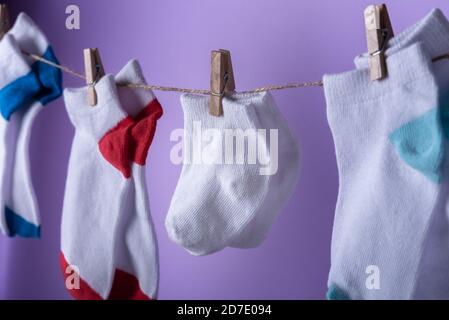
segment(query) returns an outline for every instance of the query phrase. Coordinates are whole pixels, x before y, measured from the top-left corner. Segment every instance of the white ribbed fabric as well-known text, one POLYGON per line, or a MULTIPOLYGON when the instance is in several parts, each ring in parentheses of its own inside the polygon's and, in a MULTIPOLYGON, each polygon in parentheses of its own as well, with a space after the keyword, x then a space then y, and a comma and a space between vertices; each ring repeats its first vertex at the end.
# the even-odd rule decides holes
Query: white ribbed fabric
MULTIPOLYGON (((32 127, 35 119, 44 106, 48 101, 41 100, 40 97, 53 94, 60 96, 62 90, 60 86, 51 88, 45 88, 45 84, 41 83, 42 86, 41 91, 36 97, 32 104, 27 106, 19 110, 13 114, 10 121, 15 122, 18 129, 17 140, 17 144, 10 188, 10 196, 5 205, 16 214, 24 218, 26 221, 39 228, 38 234, 32 234, 31 237, 40 236, 40 216, 38 203, 36 197, 31 174, 29 149, 32 127)), ((21 50, 25 50, 30 53, 40 56, 44 56, 49 50, 49 43, 44 34, 28 15, 21 13, 18 16, 14 25, 9 32, 16 40, 21 50)), ((51 78, 60 72, 53 68, 51 78)), ((28 57, 27 59, 30 66, 36 63, 28 57)), ((39 78, 39 73, 43 73, 42 68, 36 72, 39 78)), ((54 61, 50 55, 44 57, 54 61)), ((50 71, 50 67, 45 69, 50 71)))
MULTIPOLYGON (((62 77, 60 70, 33 60, 24 56, 21 50, 40 56, 57 63, 57 60, 49 43, 42 31, 26 14, 20 12, 13 26, 1 42, 9 43, 13 37, 16 46, 15 61, 2 57, 2 63, 8 63, 9 65, 2 67, 3 72, 17 77, 15 81, 9 84, 9 91, 5 90, 10 96, 8 101, 2 101, 2 126, 5 126, 6 118, 9 132, 8 151, 11 155, 8 160, 13 162, 6 177, 8 181, 3 183, 4 203, 4 210, 9 226, 8 230, 4 230, 9 236, 40 237, 40 221, 39 210, 32 181, 30 166, 29 146, 33 124, 36 117, 44 105, 61 96, 62 77), (14 108, 10 106, 11 101, 15 102, 14 108)), ((6 97, 2 94, 2 99, 6 97)))
POLYGON ((368 68, 336 75, 325 75, 324 80, 328 119, 335 143, 340 185, 333 229, 328 299, 409 299, 413 297, 420 262, 430 221, 438 206, 439 182, 442 178, 441 169, 444 150, 444 139, 438 109, 438 87, 432 70, 431 57, 421 43, 417 43, 388 56, 388 78, 382 81, 370 81, 368 68))
POLYGON ((269 92, 254 95, 261 102, 256 104, 256 113, 261 127, 267 130, 267 140, 268 150, 272 150, 266 158, 271 160, 273 176, 270 182, 268 193, 260 210, 248 225, 230 245, 239 248, 253 248, 258 246, 264 241, 271 226, 274 222, 276 218, 291 196, 298 179, 300 166, 299 147, 296 137, 291 132, 286 122, 278 108, 272 96, 269 92), (277 143, 276 151, 271 149, 272 141, 277 143))
MULTIPOLYGON (((139 137, 134 134, 134 143, 146 150, 136 157, 131 165, 132 173, 132 189, 130 193, 131 203, 130 210, 122 213, 115 234, 115 238, 117 243, 115 261, 116 268, 124 271, 135 276, 143 292, 152 299, 156 299, 159 279, 159 268, 156 236, 151 216, 149 199, 145 175, 145 161, 156 127, 156 121, 162 114, 162 109, 158 103, 152 91, 119 87, 118 92, 122 107, 125 112, 136 120, 135 128, 141 124, 144 135, 139 137)), ((147 84, 137 60, 131 60, 116 76, 116 83, 124 83, 147 84)))
POLYGON ((202 255, 209 254, 224 248, 243 231, 259 212, 267 196, 273 175, 261 175, 261 167, 255 160, 252 164, 247 160, 257 158, 257 152, 268 154, 267 139, 257 139, 257 129, 261 128, 256 111, 257 107, 264 99, 264 94, 250 96, 238 95, 223 99, 224 117, 214 117, 209 115, 209 98, 195 95, 183 95, 181 101, 184 113, 184 164, 166 219, 166 228, 171 239, 185 248, 194 255, 202 255), (240 142, 233 138, 234 130, 250 134, 243 141, 252 141, 252 146, 256 147, 255 138, 258 143, 257 148, 245 148, 239 162, 235 154, 240 142))
MULTIPOLYGON (((4 208, 6 200, 10 198, 11 179, 13 170, 17 138, 17 134, 19 127, 16 121, 9 121, 4 116, 0 116, 0 181, 1 185, 0 190, 0 231, 5 234, 10 234, 3 208, 4 208)), ((9 85, 18 79, 25 76, 30 73, 31 69, 21 55, 20 50, 16 41, 10 34, 6 34, 0 42, 0 90, 5 91, 9 85)), ((28 81, 17 91, 13 91, 13 93, 22 95, 22 101, 18 102, 17 105, 30 102, 38 87, 36 78, 31 78, 30 82, 36 84, 34 89, 29 92, 25 91, 29 84, 28 81)), ((9 93, 6 98, 9 98, 9 93)))
MULTIPOLYGON (((449 180, 448 174, 449 158, 446 154, 446 161, 444 165, 444 175, 441 182, 438 201, 438 209, 434 215, 427 235, 426 244, 417 278, 417 282, 413 299, 449 299, 449 273, 447 269, 449 262, 449 180)), ((431 57, 440 56, 449 52, 449 22, 439 9, 434 9, 425 17, 390 40, 386 53, 387 57, 417 42, 421 42, 431 57)), ((439 87, 439 105, 443 126, 447 140, 449 124, 448 118, 449 108, 449 59, 444 59, 431 65, 439 87)), ((360 69, 368 66, 367 54, 355 58, 355 66, 360 69)), ((446 141, 446 153, 448 149, 446 141)))

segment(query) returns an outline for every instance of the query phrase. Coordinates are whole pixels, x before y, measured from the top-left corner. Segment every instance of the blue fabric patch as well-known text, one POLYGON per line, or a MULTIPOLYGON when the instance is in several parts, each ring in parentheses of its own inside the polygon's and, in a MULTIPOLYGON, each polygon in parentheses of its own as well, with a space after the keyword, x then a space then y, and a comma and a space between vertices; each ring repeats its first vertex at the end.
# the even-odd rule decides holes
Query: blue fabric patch
POLYGON ((5 214, 7 226, 9 231, 8 236, 12 237, 19 236, 25 238, 40 238, 40 226, 37 226, 27 221, 22 217, 15 213, 14 211, 7 207, 5 207, 5 214))
POLYGON ((421 172, 432 181, 436 183, 440 183, 442 176, 442 164, 444 152, 444 136, 440 118, 440 108, 436 108, 427 112, 421 116, 403 125, 390 134, 389 138, 391 142, 395 147, 401 158, 413 168, 421 172))
MULTIPOLYGON (((35 99, 40 101, 43 106, 60 97, 62 93, 62 73, 60 69, 54 67, 44 63, 39 60, 32 65, 32 69, 37 76, 42 86, 35 99)), ((51 46, 49 46, 45 52, 42 57, 56 64, 60 64, 57 59, 51 46)))
POLYGON ((3 118, 9 121, 12 114, 21 108, 31 103, 38 92, 39 92, 40 88, 39 80, 37 78, 34 72, 30 72, 26 75, 21 77, 10 83, 4 87, 0 91, 0 111, 3 118))
MULTIPOLYGON (((39 61, 36 61, 31 67, 31 71, 27 74, 13 81, 0 90, 0 112, 4 119, 9 120, 12 114, 21 108, 26 106, 30 106, 33 101, 40 101, 44 105, 60 97, 62 93, 62 73, 59 69, 39 61)), ((54 54, 53 50, 50 45, 42 57, 57 64, 58 61, 54 54)))
POLYGON ((326 294, 326 299, 329 300, 350 300, 349 296, 342 290, 337 286, 335 285, 331 285, 328 290, 326 294))

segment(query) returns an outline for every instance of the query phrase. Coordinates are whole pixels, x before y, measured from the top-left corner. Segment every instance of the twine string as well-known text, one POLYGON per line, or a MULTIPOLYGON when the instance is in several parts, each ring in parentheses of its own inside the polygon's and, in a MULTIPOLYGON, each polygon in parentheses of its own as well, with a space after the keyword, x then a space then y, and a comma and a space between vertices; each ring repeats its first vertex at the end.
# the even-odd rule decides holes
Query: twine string
MULTIPOLYGON (((122 83, 118 86, 136 89, 159 91, 175 92, 196 94, 205 95, 222 95, 225 93, 214 93, 209 90, 193 89, 155 85, 126 83, 122 83)), ((323 87, 323 81, 314 81, 312 82, 303 82, 291 83, 283 85, 269 85, 245 91, 239 91, 243 94, 258 93, 268 91, 273 91, 287 89, 311 87, 323 87)), ((22 50, 22 53, 35 60, 52 66, 81 79, 86 80, 86 76, 67 67, 48 60, 38 55, 32 54, 22 50)), ((435 62, 446 59, 449 59, 449 53, 447 53, 433 58, 431 62, 435 62)))
POLYGON ((37 55, 26 52, 22 50, 22 53, 37 61, 39 61, 59 69, 67 73, 79 78, 86 80, 86 77, 82 74, 74 71, 67 67, 57 64, 42 57, 37 55))
MULTIPOLYGON (((141 84, 127 83, 118 84, 119 86, 137 89, 160 91, 175 92, 208 95, 212 94, 210 90, 195 89, 191 89, 174 87, 154 85, 141 84)), ((313 82, 305 82, 293 83, 282 85, 270 85, 249 90, 245 91, 241 91, 242 94, 257 93, 269 91, 298 88, 311 87, 319 87, 323 86, 322 81, 317 81, 313 82)), ((42 62, 81 79, 86 80, 86 76, 65 66, 55 63, 44 58, 38 55, 32 54, 25 51, 22 51, 23 54, 29 57, 34 60, 42 62)))

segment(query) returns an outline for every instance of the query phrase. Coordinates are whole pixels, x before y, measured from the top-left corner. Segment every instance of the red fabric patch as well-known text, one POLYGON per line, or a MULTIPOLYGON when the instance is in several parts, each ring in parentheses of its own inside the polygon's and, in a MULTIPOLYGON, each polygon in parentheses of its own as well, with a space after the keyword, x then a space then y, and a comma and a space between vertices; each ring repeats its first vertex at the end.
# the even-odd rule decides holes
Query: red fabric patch
POLYGON ((108 300, 151 300, 141 289, 137 278, 130 274, 118 269, 116 269, 114 280, 108 300))
POLYGON ((130 132, 131 137, 130 146, 130 159, 140 165, 145 165, 148 151, 155 134, 157 121, 163 114, 163 110, 157 99, 153 99, 134 119, 135 123, 132 127, 130 132))
MULTIPOLYGON (((136 277, 128 273, 118 269, 116 269, 111 290, 107 300, 151 300, 151 298, 144 293, 141 289, 138 281, 136 277)), ((103 300, 101 296, 96 292, 77 274, 79 281, 79 289, 72 289, 66 288, 74 299, 79 300, 103 300)), ((67 268, 69 265, 64 255, 61 251, 60 256, 60 263, 66 284, 67 278, 74 275, 75 271, 67 273, 67 268)))
POLYGON ((129 133, 130 129, 134 122, 134 121, 131 117, 127 117, 118 123, 115 127, 110 130, 103 136, 99 142, 99 147, 100 151, 105 159, 121 172, 125 178, 129 178, 131 175, 131 169, 129 161, 129 152, 130 148, 129 133))
POLYGON ((69 267, 69 263, 67 262, 63 253, 61 251, 60 256, 60 263, 62 271, 64 278, 64 283, 67 289, 72 297, 77 300, 103 300, 101 296, 97 293, 77 274, 77 276, 79 279, 79 289, 76 288, 72 289, 67 288, 66 284, 67 278, 74 275, 75 271, 68 273, 67 267, 69 267))

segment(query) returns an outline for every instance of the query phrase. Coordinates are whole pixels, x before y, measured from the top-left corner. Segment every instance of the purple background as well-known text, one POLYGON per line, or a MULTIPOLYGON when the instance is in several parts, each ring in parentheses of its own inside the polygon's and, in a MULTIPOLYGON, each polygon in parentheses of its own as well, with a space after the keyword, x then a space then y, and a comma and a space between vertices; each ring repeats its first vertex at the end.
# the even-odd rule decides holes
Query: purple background
MULTIPOLYGON (((362 10, 372 1, 336 0, 229 0, 225 1, 213 0, 39 0, 4 0, 10 7, 13 18, 21 11, 27 12, 45 32, 62 63, 79 71, 83 70, 82 48, 99 47, 106 72, 116 73, 131 57, 139 59, 149 83, 155 84, 207 89, 209 82, 211 49, 228 48, 232 52, 237 88, 241 90, 269 84, 320 80, 323 74, 345 71, 352 68, 353 57, 366 50, 362 10), (81 30, 66 30, 65 25, 65 7, 70 4, 78 4, 81 11, 81 30)), ((160 248, 160 299, 321 299, 325 296, 330 259, 330 243, 334 209, 338 188, 338 177, 332 138, 327 124, 323 91, 320 87, 275 92, 274 96, 301 144, 302 158, 302 174, 293 196, 273 227, 267 240, 259 248, 250 250, 227 249, 206 257, 194 257, 170 241, 165 230, 164 221, 181 167, 171 164, 169 157, 170 147, 169 134, 173 129, 183 127, 178 94, 156 92, 166 113, 161 120, 149 156, 147 173, 152 211, 160 248)), ((64 109, 63 100, 59 99, 46 107, 34 124, 31 152, 33 176, 42 216, 42 240, 8 239, 0 236, 0 299, 68 299, 58 262, 61 214, 66 173, 73 131, 64 109)), ((433 8, 438 6, 449 15, 449 2, 445 0, 386 0, 396 34, 426 14, 433 8)), ((65 86, 84 86, 78 79, 65 74, 65 86)))

